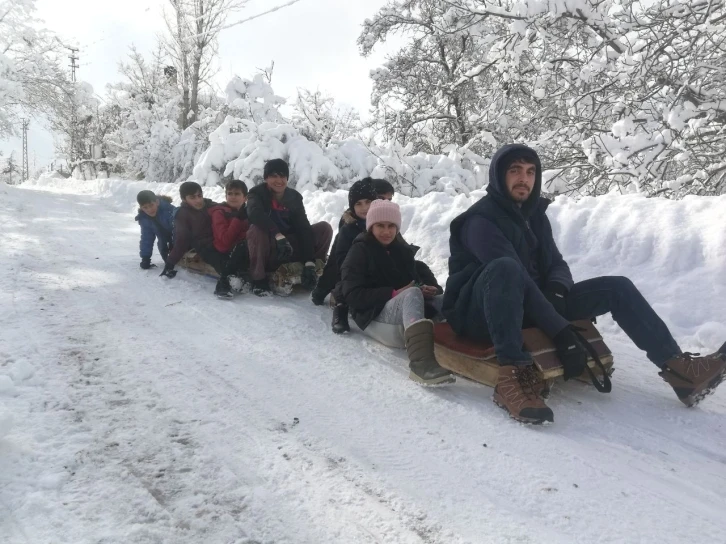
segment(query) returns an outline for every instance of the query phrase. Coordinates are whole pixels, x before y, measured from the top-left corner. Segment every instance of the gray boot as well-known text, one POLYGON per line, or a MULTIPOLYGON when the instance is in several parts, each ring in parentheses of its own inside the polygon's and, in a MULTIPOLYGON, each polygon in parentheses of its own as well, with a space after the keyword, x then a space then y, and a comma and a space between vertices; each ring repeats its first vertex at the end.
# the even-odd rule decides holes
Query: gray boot
POLYGON ((433 322, 427 319, 422 319, 411 324, 405 331, 404 335, 406 347, 410 363, 409 364, 410 371, 409 378, 424 385, 441 385, 455 382, 455 378, 450 371, 440 366, 436 360, 434 353, 434 331, 433 322))

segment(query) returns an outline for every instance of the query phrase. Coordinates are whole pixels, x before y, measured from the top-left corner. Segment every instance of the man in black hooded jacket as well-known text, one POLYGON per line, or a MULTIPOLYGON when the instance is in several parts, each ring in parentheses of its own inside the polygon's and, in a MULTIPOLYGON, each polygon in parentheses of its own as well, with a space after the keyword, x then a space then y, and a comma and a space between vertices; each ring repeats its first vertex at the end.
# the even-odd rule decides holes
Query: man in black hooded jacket
POLYGON ((718 352, 706 357, 696 357, 682 352, 666 326, 631 281, 624 277, 606 276, 575 283, 568 266, 556 246, 549 221, 545 213, 550 201, 540 196, 542 172, 540 160, 535 151, 523 145, 513 144, 499 149, 491 160, 487 195, 451 223, 449 271, 442 312, 456 333, 477 340, 492 341, 501 366, 493 399, 515 419, 533 424, 553 420, 553 415, 540 396, 541 387, 529 353, 523 351, 522 326, 536 326, 552 339, 563 365, 565 380, 581 375, 588 359, 586 348, 569 322, 609 313, 634 342, 661 371, 660 375, 671 385, 682 402, 691 407, 716 388, 726 373, 726 355, 718 352))

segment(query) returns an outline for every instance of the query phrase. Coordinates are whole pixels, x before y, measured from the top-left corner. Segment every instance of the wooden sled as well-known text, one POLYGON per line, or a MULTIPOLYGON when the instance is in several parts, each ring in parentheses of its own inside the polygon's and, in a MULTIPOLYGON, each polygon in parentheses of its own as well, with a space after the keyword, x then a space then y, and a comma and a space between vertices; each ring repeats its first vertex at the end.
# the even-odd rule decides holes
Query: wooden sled
MULTIPOLYGON (((269 274, 270 286, 275 294, 282 296, 289 296, 292 292, 295 285, 301 284, 301 277, 303 269, 303 264, 298 262, 282 264, 275 272, 269 274)), ((204 262, 201 258, 194 250, 189 250, 182 258, 178 264, 181 267, 193 273, 202 275, 218 279, 219 275, 212 266, 204 262)), ((319 278, 322 274, 325 263, 319 259, 316 262, 316 273, 319 278)))
MULTIPOLYGON (((437 323, 435 327, 435 354, 439 364, 457 374, 472 380, 492 387, 496 385, 499 365, 492 344, 474 341, 457 335, 447 323, 437 323)), ((563 369, 557 356, 555 347, 539 328, 523 329, 524 348, 532 354, 535 366, 545 380, 550 382, 563 374, 563 369)), ((613 371, 613 355, 592 322, 583 320, 572 323, 582 329, 581 334, 587 340, 602 363, 609 377, 613 371)), ((602 372, 591 356, 588 364, 598 378, 602 378, 602 372)), ((589 374, 585 372, 577 379, 588 383, 591 382, 589 374)))

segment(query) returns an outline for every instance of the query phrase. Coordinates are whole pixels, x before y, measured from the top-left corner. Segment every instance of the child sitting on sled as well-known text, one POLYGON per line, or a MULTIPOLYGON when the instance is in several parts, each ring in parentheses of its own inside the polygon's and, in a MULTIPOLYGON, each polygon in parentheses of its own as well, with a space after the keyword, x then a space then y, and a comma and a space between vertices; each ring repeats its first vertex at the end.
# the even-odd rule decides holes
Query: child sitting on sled
POLYGON ((376 200, 370 205, 366 218, 366 231, 355 239, 341 267, 342 282, 341 290, 355 322, 365 334, 390 347, 405 347, 409 358, 410 378, 425 385, 436 385, 454 382, 451 372, 439 365, 434 354, 434 331, 433 322, 425 318, 427 306, 438 311, 442 297, 437 286, 425 284, 417 271, 414 248, 397 236, 401 227, 401 212, 397 204, 384 200, 376 200))
POLYGON ((209 208, 209 213, 212 223, 214 255, 210 255, 211 251, 207 251, 207 258, 211 258, 211 263, 221 276, 214 294, 220 298, 232 298, 231 286, 229 280, 230 276, 239 277, 242 273, 246 273, 249 267, 249 255, 246 240, 246 235, 249 228, 246 205, 248 190, 246 184, 241 180, 232 180, 225 187, 226 203, 209 208))

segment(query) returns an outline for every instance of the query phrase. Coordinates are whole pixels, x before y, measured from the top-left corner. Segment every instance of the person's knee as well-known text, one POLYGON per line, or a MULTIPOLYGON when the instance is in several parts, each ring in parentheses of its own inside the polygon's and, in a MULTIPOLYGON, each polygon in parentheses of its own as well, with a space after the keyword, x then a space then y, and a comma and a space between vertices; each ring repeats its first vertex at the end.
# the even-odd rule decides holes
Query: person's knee
POLYGON ((247 229, 246 238, 248 240, 253 239, 257 239, 268 236, 266 231, 257 225, 250 225, 248 231, 247 229))
POLYGON ((333 229, 331 225, 326 221, 322 221, 312 225, 313 228, 319 236, 325 238, 330 237, 332 240, 333 233, 333 229))
POLYGON ((637 291, 637 288, 634 284, 629 278, 622 276, 611 276, 610 279, 611 287, 615 290, 619 292, 626 293, 631 293, 637 291))
POLYGON ((490 262, 487 266, 480 278, 487 283, 495 282, 494 283, 510 285, 514 282, 523 282, 523 269, 521 263, 513 258, 507 257, 501 257, 490 262))
POLYGON ((256 251, 264 250, 269 244, 270 234, 264 229, 256 225, 251 225, 246 234, 246 239, 249 251, 253 253, 256 251))
POLYGON ((423 294, 420 288, 416 287, 411 287, 401 292, 399 296, 402 296, 408 300, 420 300, 422 305, 424 300, 423 294))

